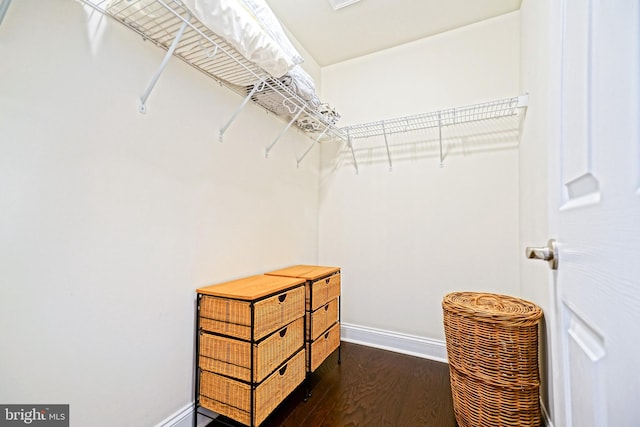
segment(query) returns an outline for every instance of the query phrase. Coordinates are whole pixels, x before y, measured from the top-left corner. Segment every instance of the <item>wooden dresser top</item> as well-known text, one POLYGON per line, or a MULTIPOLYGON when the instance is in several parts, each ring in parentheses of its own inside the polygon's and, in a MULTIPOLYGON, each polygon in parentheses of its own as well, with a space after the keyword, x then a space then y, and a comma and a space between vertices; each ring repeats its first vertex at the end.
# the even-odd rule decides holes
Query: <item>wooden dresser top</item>
POLYGON ((296 278, 275 276, 263 275, 257 275, 209 286, 197 289, 197 293, 202 294, 219 297, 231 298, 250 301, 269 295, 270 295, 306 282, 301 278, 296 278))
POLYGON ((314 280, 334 273, 340 271, 340 267, 317 266, 313 265, 296 265, 290 267, 265 273, 268 275, 302 278, 308 280, 314 280))

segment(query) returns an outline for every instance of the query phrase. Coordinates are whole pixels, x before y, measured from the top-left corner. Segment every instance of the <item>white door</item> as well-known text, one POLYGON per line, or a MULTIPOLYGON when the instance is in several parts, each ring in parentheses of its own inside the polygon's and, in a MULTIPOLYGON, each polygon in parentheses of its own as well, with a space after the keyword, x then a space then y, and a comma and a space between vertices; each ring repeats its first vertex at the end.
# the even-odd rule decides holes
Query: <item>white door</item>
POLYGON ((636 0, 563 0, 554 5, 552 39, 558 41, 553 60, 560 88, 551 106, 553 137, 549 142, 549 223, 552 235, 558 242, 559 266, 553 277, 553 301, 555 308, 550 320, 554 377, 554 427, 583 427, 596 426, 625 427, 640 426, 640 67, 640 2, 636 0))

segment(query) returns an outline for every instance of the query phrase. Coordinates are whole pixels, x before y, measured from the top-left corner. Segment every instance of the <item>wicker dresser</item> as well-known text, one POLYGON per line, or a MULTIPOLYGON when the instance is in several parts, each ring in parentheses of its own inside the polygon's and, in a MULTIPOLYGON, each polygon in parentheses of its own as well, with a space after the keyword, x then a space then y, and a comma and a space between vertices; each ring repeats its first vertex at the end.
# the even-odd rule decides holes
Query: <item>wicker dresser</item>
POLYGON ((305 279, 305 290, 306 327, 305 336, 307 351, 307 372, 314 372, 325 359, 337 349, 338 353, 338 362, 340 362, 340 322, 341 271, 339 267, 331 267, 308 265, 298 265, 266 273, 268 275, 305 279))
POLYGON ((247 425, 253 426, 258 425, 299 385, 304 381, 306 375, 304 338, 305 312, 305 296, 304 279, 259 275, 198 289, 197 344, 196 410, 202 407, 247 425))

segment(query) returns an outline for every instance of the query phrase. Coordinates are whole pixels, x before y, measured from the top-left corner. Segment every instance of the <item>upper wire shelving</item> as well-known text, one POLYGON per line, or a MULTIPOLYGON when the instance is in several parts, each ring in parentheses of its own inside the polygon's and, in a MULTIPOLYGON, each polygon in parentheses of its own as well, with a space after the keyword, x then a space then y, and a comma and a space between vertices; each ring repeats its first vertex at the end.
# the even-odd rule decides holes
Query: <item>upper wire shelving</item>
MULTIPOLYGON (((227 42, 191 16, 188 9, 178 0, 77 0, 116 20, 166 51, 165 56, 147 88, 139 98, 139 112, 147 112, 146 102, 171 57, 175 56, 244 98, 229 119, 219 130, 220 140, 245 106, 259 95, 269 92, 269 96, 276 96, 291 115, 283 117, 287 124, 270 144, 266 145, 266 156, 291 126, 296 127, 313 140, 308 148, 297 160, 298 165, 319 141, 344 141, 351 153, 356 172, 358 168, 355 145, 360 140, 376 137, 383 137, 388 165, 392 169, 392 162, 389 136, 437 128, 441 166, 444 160, 442 129, 456 125, 513 116, 528 104, 528 95, 514 97, 449 109, 349 126, 339 128, 331 121, 280 81, 240 54, 227 42)), ((8 5, 10 0, 3 0, 3 5, 8 5)), ((255 104, 269 111, 265 105, 255 104)))
POLYGON ((396 134, 413 132, 430 129, 438 129, 438 135, 441 167, 444 161, 442 137, 442 129, 447 127, 486 120, 498 119, 518 115, 520 109, 527 107, 528 103, 528 95, 519 96, 470 105, 414 115, 348 126, 341 128, 347 137, 347 145, 351 152, 357 173, 358 167, 354 146, 355 140, 377 137, 383 137, 390 170, 392 165, 389 137, 396 134))
POLYGON ((274 78, 257 65, 245 58, 225 40, 207 28, 203 23, 192 17, 187 8, 178 0, 78 0, 82 3, 103 14, 111 17, 142 36, 146 40, 167 51, 163 60, 149 85, 140 98, 138 110, 144 114, 147 110, 146 104, 151 92, 171 57, 175 56, 244 98, 231 117, 220 129, 219 134, 220 139, 248 102, 253 100, 257 92, 269 92, 270 96, 278 97, 292 115, 285 118, 286 126, 278 136, 266 148, 267 154, 291 126, 297 127, 314 141, 302 157, 298 159, 298 164, 316 143, 326 140, 346 140, 345 133, 279 80, 274 78), (312 128, 299 126, 302 122, 315 124, 312 128))

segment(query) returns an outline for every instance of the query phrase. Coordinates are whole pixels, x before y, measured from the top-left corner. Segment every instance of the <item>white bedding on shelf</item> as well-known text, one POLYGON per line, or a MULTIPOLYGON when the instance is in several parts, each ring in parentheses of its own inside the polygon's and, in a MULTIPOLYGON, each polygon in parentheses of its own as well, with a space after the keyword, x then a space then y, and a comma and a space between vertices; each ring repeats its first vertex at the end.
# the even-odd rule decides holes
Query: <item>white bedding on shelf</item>
MULTIPOLYGON (((340 117, 328 104, 322 104, 316 92, 316 88, 312 78, 298 65, 304 61, 291 43, 274 14, 264 0, 183 0, 187 8, 205 25, 228 42, 246 58, 255 63, 267 72, 283 86, 296 96, 306 103, 305 112, 298 117, 296 125, 304 130, 314 132, 323 130, 327 124, 335 125, 340 117)), ((262 82, 258 82, 246 88, 248 93, 257 84, 259 89, 253 95, 252 100, 278 115, 288 117, 294 117, 300 102, 287 94, 286 91, 274 90, 262 82)))
POLYGON ((256 64, 274 77, 280 77, 304 61, 293 46, 283 30, 280 24, 264 0, 183 0, 184 4, 194 16, 215 33, 224 38, 243 56, 256 64))
POLYGON ((302 67, 297 65, 280 79, 284 84, 292 89, 294 93, 307 102, 310 107, 316 108, 320 105, 320 101, 316 93, 316 88, 313 79, 306 73, 302 67))
MULTIPOLYGON (((304 60, 292 45, 275 16, 264 0, 162 0, 166 7, 157 0, 110 0, 106 8, 114 17, 126 23, 135 22, 135 27, 144 34, 160 34, 164 37, 167 30, 175 28, 177 22, 181 22, 168 9, 175 10, 183 17, 189 13, 218 38, 223 40, 240 54, 271 76, 265 79, 264 73, 242 72, 242 67, 229 66, 228 57, 215 54, 215 48, 211 46, 211 57, 208 51, 206 61, 200 61, 205 70, 247 94, 257 86, 252 98, 254 102, 280 116, 290 118, 296 115, 301 104, 305 103, 305 111, 297 118, 296 125, 305 131, 320 132, 329 124, 334 126, 340 117, 328 104, 321 103, 313 80, 300 65, 304 60)), ((210 46, 203 43, 202 38, 186 37, 176 51, 177 55, 189 56, 210 46)))

